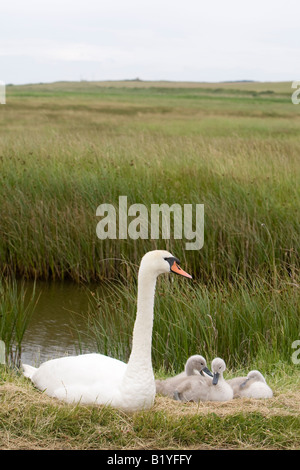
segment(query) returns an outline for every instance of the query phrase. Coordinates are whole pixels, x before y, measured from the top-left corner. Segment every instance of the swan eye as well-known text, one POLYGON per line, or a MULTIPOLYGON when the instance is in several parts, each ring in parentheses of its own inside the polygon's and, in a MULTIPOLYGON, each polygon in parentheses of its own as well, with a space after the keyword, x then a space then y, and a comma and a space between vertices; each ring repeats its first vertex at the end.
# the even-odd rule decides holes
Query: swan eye
POLYGON ((165 257, 164 260, 168 262, 170 265, 174 263, 174 261, 178 264, 180 264, 180 260, 178 258, 174 257, 165 257))

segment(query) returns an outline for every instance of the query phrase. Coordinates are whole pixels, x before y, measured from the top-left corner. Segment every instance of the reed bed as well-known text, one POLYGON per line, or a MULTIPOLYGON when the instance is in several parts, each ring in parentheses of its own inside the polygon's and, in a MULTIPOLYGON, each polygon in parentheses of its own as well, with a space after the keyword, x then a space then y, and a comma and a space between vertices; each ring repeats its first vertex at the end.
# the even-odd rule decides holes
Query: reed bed
MULTIPOLYGON (((152 359, 155 370, 170 374, 182 371, 188 357, 194 354, 201 354, 209 361, 218 356, 224 359, 228 368, 236 369, 244 367, 261 370, 265 373, 271 373, 275 363, 290 363, 293 351, 292 344, 298 336, 300 329, 299 306, 299 295, 297 287, 293 286, 288 282, 282 282, 279 288, 275 289, 257 278, 252 285, 245 281, 219 288, 200 285, 196 283, 189 284, 175 280, 160 280, 157 287, 154 322, 152 359)), ((96 351, 127 361, 130 353, 132 333, 136 312, 136 283, 111 284, 111 288, 106 291, 105 296, 92 291, 89 311, 87 317, 88 327, 86 332, 90 342, 94 342, 96 351)), ((83 344, 85 337, 80 337, 83 344)))
POLYGON ((30 320, 32 314, 36 305, 37 299, 35 295, 35 289, 33 285, 32 293, 28 296, 24 283, 17 282, 13 275, 6 277, 0 275, 0 337, 2 348, 2 364, 8 364, 13 367, 20 365, 23 337, 30 320))
POLYGON ((1 215, 0 266, 3 271, 8 265, 17 275, 29 278, 70 278, 76 282, 116 278, 122 270, 123 260, 138 264, 143 254, 153 248, 166 248, 174 252, 200 281, 231 281, 239 274, 250 279, 256 274, 276 282, 277 276, 288 274, 292 280, 296 278, 299 262, 298 250, 299 244, 299 114, 282 91, 237 89, 211 89, 209 95, 205 89, 163 87, 127 88, 86 86, 61 84, 61 87, 8 87, 8 105, 2 108, 2 127, 0 145, 0 197, 1 215), (128 196, 128 205, 142 203, 151 211, 151 204, 204 204, 205 218, 205 240, 202 250, 188 251, 184 248, 187 240, 130 240, 99 240, 96 235, 96 208, 103 203, 111 203, 117 208, 120 195, 128 196))

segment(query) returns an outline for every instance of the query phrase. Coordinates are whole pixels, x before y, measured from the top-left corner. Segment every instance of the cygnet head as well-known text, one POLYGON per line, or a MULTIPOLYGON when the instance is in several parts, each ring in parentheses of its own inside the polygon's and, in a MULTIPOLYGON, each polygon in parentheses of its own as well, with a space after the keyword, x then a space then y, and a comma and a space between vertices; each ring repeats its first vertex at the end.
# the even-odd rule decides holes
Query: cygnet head
POLYGON ((218 382, 220 375, 222 376, 223 372, 226 370, 226 365, 223 359, 219 358, 215 358, 212 362, 211 366, 213 374, 213 378, 212 382, 215 386, 218 382))
POLYGON ((191 279, 193 277, 187 273, 179 266, 180 262, 176 257, 169 252, 164 250, 154 250, 146 253, 143 257, 141 261, 140 267, 140 271, 151 273, 157 276, 160 274, 172 272, 191 279))
POLYGON ((257 382, 261 382, 266 383, 266 381, 262 374, 258 371, 257 370, 253 370, 249 372, 246 379, 240 386, 240 388, 244 388, 251 379, 257 382))
POLYGON ((186 363, 185 368, 186 375, 192 375, 195 369, 199 371, 201 375, 204 375, 204 371, 207 375, 213 377, 213 375, 209 369, 208 369, 206 361, 204 357, 200 355, 192 355, 194 356, 190 356, 186 363))
POLYGON ((257 381, 263 382, 266 383, 266 381, 263 375, 257 370, 253 370, 248 373, 247 378, 248 380, 253 379, 257 381))

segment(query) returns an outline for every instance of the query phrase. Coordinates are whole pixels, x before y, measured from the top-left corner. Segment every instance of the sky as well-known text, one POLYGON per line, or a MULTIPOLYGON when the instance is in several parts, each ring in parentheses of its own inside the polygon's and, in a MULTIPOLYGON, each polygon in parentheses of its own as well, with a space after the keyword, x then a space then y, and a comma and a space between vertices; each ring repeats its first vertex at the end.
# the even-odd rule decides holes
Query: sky
POLYGON ((150 0, 11 0, 0 4, 0 82, 18 84, 63 81, 93 81, 130 79, 211 82, 242 80, 273 81, 289 81, 300 80, 300 0, 150 0))

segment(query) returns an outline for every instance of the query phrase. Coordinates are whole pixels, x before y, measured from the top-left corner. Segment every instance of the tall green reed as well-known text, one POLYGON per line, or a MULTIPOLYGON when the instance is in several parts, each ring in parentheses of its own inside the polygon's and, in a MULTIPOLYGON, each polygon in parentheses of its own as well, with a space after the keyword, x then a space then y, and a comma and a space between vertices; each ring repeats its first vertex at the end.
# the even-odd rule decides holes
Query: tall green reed
POLYGON ((48 141, 45 137, 41 136, 32 142, 15 143, 1 163, 0 201, 2 212, 1 222, 0 263, 2 269, 8 266, 17 274, 27 277, 54 278, 68 277, 78 282, 99 279, 116 278, 122 269, 122 260, 130 260, 137 264, 146 251, 156 248, 166 248, 174 252, 200 281, 220 280, 231 281, 239 274, 249 278, 253 275, 267 276, 276 285, 276 277, 287 274, 294 280, 299 264, 298 250, 299 240, 299 194, 297 190, 297 162, 295 158, 296 146, 285 143, 258 141, 251 143, 237 139, 217 140, 158 137, 140 136, 113 137, 92 135, 93 147, 88 142, 89 133, 76 140, 69 135, 48 141), (201 251, 186 251, 185 246, 186 240, 130 240, 99 240, 96 235, 96 209, 99 204, 111 202, 118 210, 118 199, 120 195, 128 196, 128 206, 137 202, 146 205, 149 215, 152 203, 204 204, 205 216, 205 241, 201 251), (257 165, 258 154, 264 155, 264 161, 257 165), (286 153, 286 160, 282 161, 282 152, 286 153))
POLYGON ((24 284, 19 282, 11 275, 6 277, 2 275, 0 278, 0 338, 5 354, 5 363, 14 366, 19 366, 21 357, 23 337, 35 307, 36 303, 35 289, 33 288, 32 292, 28 298, 24 284))
MULTIPOLYGON (((180 371, 191 354, 202 354, 210 361, 217 356, 223 357, 230 368, 237 368, 251 364, 254 368, 258 366, 266 371, 275 362, 291 362, 292 344, 299 336, 300 327, 299 304, 299 286, 291 285, 290 280, 282 281, 280 287, 275 289, 258 276, 251 282, 241 278, 233 285, 208 286, 197 283, 187 283, 179 279, 158 279, 155 303, 152 358, 155 369, 180 371)), ((112 283, 109 289, 109 295, 103 296, 93 292, 88 316, 89 334, 93 339, 98 351, 128 361, 131 345, 132 331, 136 313, 136 282, 121 284, 112 283)))

